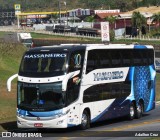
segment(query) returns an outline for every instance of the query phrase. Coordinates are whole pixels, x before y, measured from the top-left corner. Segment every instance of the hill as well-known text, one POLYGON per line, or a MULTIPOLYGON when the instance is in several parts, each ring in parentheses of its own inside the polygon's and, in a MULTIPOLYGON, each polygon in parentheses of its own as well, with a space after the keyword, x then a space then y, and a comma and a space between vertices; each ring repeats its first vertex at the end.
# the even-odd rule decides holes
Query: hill
POLYGON ((152 5, 157 6, 159 5, 159 1, 157 0, 111 0, 71 0, 31 0, 0 0, 0 9, 5 9, 14 8, 14 4, 21 4, 21 11, 25 12, 30 11, 30 12, 32 11, 36 12, 36 11, 40 12, 41 11, 55 11, 59 10, 59 1, 60 3, 60 9, 64 11, 65 10, 69 10, 78 8, 95 9, 119 9, 123 12, 132 10, 139 7, 152 5), (67 3, 64 3, 65 2, 67 3))
POLYGON ((155 6, 152 6, 148 7, 140 7, 134 10, 132 10, 128 12, 125 13, 131 14, 135 11, 140 11, 141 12, 148 13, 148 12, 153 14, 156 13, 160 12, 160 7, 155 6))

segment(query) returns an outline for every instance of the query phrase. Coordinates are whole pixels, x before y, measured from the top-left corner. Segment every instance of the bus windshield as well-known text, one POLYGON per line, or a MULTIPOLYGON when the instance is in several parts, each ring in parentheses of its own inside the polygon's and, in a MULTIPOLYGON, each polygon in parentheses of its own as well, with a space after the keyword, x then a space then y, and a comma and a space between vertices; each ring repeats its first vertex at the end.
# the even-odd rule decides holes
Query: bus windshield
POLYGON ((23 39, 21 40, 23 44, 24 43, 32 43, 32 38, 30 39, 23 39))
POLYGON ((62 82, 49 83, 43 84, 38 84, 26 83, 18 82, 18 107, 22 109, 33 111, 46 111, 59 109, 64 107, 65 103, 65 94, 63 94, 62 89, 62 82))
POLYGON ((66 71, 66 67, 67 55, 66 53, 48 52, 42 52, 38 53, 34 52, 29 52, 25 54, 22 60, 19 71, 19 75, 35 77, 45 77, 58 76, 63 75, 66 71))

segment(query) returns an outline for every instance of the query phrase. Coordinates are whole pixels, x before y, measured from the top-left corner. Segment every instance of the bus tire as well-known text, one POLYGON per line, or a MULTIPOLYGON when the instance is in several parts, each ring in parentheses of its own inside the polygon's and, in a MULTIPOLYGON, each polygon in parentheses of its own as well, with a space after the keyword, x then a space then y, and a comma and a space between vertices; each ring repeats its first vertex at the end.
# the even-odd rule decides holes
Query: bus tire
POLYGON ((87 111, 88 110, 84 110, 82 114, 81 122, 80 127, 81 130, 84 130, 90 128, 90 117, 87 111))
POLYGON ((133 102, 130 103, 129 111, 129 115, 128 116, 129 120, 133 120, 135 117, 135 115, 136 111, 135 106, 133 102))
POLYGON ((136 108, 136 112, 135 117, 137 119, 141 118, 143 113, 143 106, 142 102, 139 102, 136 108))

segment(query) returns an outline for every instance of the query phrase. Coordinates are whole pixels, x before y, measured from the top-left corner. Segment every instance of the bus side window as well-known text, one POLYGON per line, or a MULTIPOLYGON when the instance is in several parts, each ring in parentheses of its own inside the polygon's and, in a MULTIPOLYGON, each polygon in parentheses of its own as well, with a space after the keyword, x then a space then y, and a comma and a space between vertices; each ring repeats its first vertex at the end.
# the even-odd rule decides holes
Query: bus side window
POLYGON ((124 68, 125 67, 130 67, 131 65, 131 57, 130 50, 121 50, 122 58, 124 68))
POLYGON ((148 51, 146 50, 144 50, 143 55, 143 60, 144 66, 148 65, 149 63, 148 55, 148 51))
POLYGON ((121 67, 122 65, 120 52, 116 50, 111 50, 112 56, 112 65, 113 69, 115 67, 121 67))
POLYGON ((111 55, 108 50, 101 50, 100 57, 99 55, 100 59, 100 68, 111 68, 111 55))
POLYGON ((67 105, 71 104, 73 102, 78 98, 79 94, 79 92, 80 84, 77 84, 73 82, 73 78, 72 78, 68 80, 67 87, 67 93, 66 91, 67 99, 66 97, 67 101, 67 105))
POLYGON ((138 49, 137 50, 133 50, 134 66, 142 66, 143 65, 143 61, 142 56, 140 52, 141 51, 143 50, 138 49))
POLYGON ((69 72, 73 72, 74 70, 74 59, 71 57, 69 64, 69 72))
POLYGON ((96 53, 96 50, 92 50, 88 52, 87 64, 86 73, 86 74, 94 70, 99 67, 99 60, 98 53, 96 53))
POLYGON ((69 70, 67 71, 72 72, 77 70, 81 70, 83 67, 84 55, 84 51, 76 51, 78 52, 73 52, 71 55, 69 63, 69 70))
POLYGON ((153 65, 154 63, 154 51, 152 50, 148 50, 148 53, 149 65, 153 65))

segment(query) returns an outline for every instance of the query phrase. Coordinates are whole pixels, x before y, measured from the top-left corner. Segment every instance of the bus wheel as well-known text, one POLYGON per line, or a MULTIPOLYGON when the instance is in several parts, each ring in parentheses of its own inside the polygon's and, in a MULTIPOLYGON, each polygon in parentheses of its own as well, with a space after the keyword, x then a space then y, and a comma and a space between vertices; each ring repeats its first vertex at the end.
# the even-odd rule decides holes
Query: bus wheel
POLYGON ((136 108, 136 113, 135 117, 138 119, 142 117, 143 111, 143 104, 140 102, 139 102, 136 108))
POLYGON ((128 120, 133 120, 135 117, 135 106, 133 102, 131 102, 130 105, 128 118, 130 119, 128 120))
POLYGON ((80 129, 84 130, 90 128, 90 116, 89 116, 87 111, 85 110, 84 109, 81 120, 80 129))

